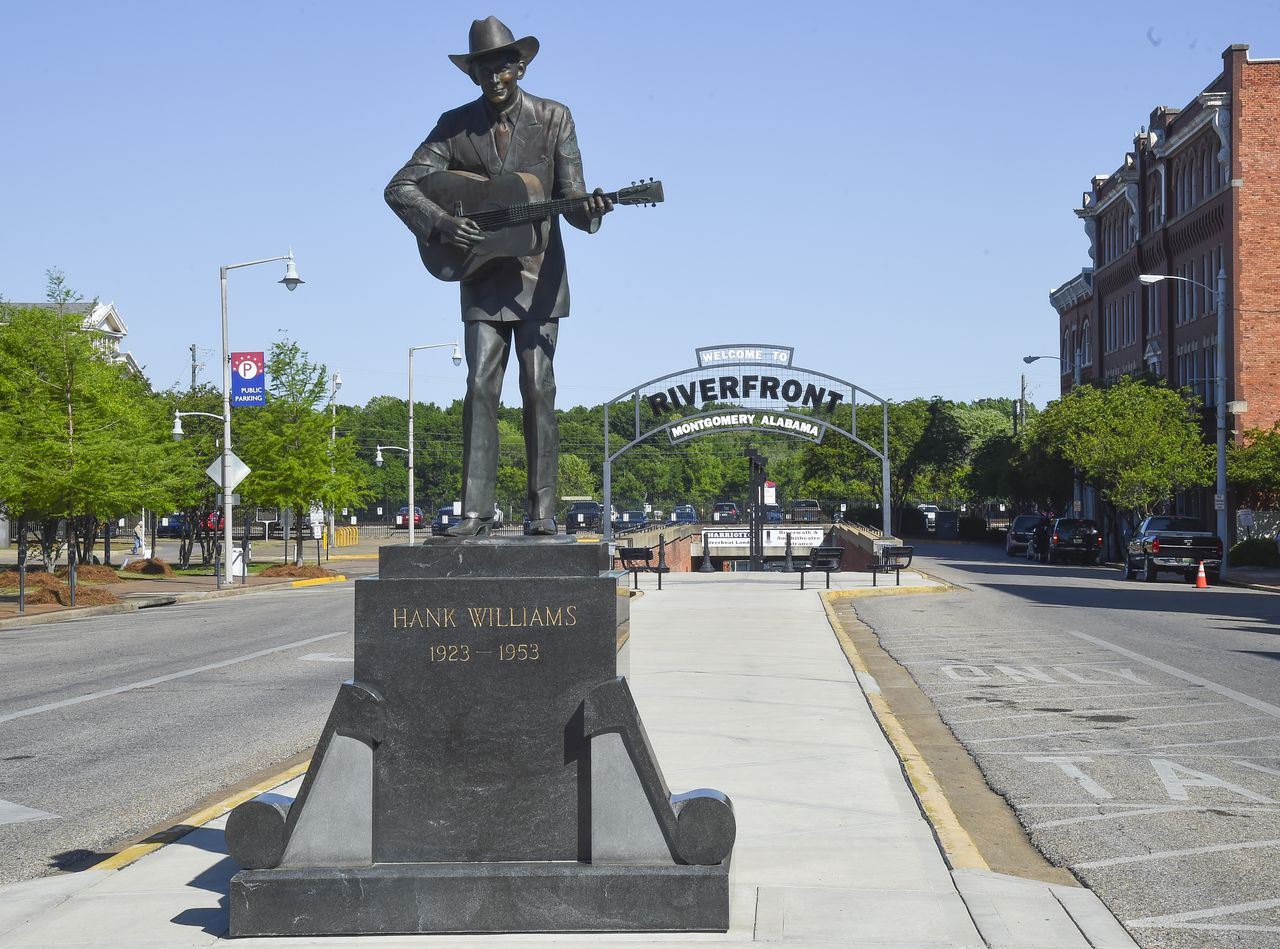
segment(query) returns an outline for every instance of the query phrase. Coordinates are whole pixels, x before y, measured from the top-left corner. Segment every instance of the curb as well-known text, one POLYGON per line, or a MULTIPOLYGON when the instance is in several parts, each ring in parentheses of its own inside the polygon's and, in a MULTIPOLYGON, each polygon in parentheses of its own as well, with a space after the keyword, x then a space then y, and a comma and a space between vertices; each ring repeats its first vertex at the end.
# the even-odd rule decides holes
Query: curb
POLYGON ((308 760, 204 808, 139 843, 132 845, 85 868, 95 870, 119 870, 131 864, 147 854, 179 839, 194 830, 229 812, 240 804, 281 785, 306 772, 310 765, 308 760))
POLYGON ((99 606, 68 608, 59 611, 0 618, 0 630, 76 620, 96 616, 132 612, 142 609, 186 603, 285 588, 347 581, 343 574, 334 577, 256 585, 252 587, 233 585, 220 590, 192 591, 169 594, 143 594, 122 603, 99 606))
POLYGON ((296 588, 340 582, 345 582, 347 578, 343 575, 339 574, 331 577, 325 577, 306 579, 291 581, 289 585, 296 588))
MULTIPOLYGON (((870 673, 853 642, 834 613, 832 602, 865 592, 864 591, 823 591, 820 595, 827 618, 879 726, 893 747, 924 816, 929 823, 951 869, 991 870, 972 838, 961 824, 944 793, 940 783, 880 693, 879 687, 870 673)), ((948 592, 947 588, 924 587, 910 588, 890 588, 904 592, 948 592)))

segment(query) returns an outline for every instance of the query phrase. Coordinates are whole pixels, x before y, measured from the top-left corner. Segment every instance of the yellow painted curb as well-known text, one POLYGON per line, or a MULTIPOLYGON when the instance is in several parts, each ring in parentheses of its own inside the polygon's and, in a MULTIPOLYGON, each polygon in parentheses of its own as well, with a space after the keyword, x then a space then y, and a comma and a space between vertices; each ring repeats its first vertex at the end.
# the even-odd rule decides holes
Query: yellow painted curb
POLYGON ((380 555, 376 553, 370 554, 357 554, 333 555, 328 559, 335 560, 349 560, 372 559, 377 559, 380 555))
MULTIPOLYGON (((893 745, 918 801, 942 848, 951 868, 990 869, 969 834, 960 823, 936 777, 882 696, 877 692, 868 692, 862 677, 871 678, 870 673, 852 641, 835 615, 832 602, 861 591, 822 591, 821 598, 830 624, 852 668, 859 676, 859 682, 870 707, 884 733, 893 745)), ((932 591, 936 588, 915 588, 913 592, 932 591)))
POLYGON ((337 582, 342 582, 346 580, 345 575, 337 575, 332 577, 324 577, 291 581, 290 585, 293 587, 301 587, 318 585, 337 582))
POLYGON ((247 789, 230 796, 193 814, 173 827, 156 835, 147 841, 130 846, 92 866, 93 870, 118 870, 167 844, 173 842, 191 831, 223 815, 242 803, 291 780, 306 772, 310 764, 308 760, 247 789))

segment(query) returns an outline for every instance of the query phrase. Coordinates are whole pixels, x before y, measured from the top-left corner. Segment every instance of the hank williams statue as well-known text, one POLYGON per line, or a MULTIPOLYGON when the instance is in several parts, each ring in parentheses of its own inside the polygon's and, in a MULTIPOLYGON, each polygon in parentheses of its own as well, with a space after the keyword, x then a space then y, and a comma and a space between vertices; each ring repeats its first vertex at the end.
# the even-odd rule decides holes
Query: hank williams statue
MULTIPOLYGON (((498 455, 497 412, 505 367, 513 349, 518 364, 527 459, 529 534, 556 534, 554 507, 558 460, 558 428, 554 408, 556 388, 553 367, 560 318, 569 315, 569 291, 558 219, 553 219, 545 251, 534 256, 497 259, 460 285, 468 377, 464 406, 463 519, 447 532, 454 537, 489 533, 493 516, 498 455)), ((485 235, 475 222, 429 200, 420 185, 428 176, 441 171, 469 172, 490 179, 518 171, 537 177, 547 198, 583 198, 562 216, 573 226, 593 234, 613 205, 600 189, 588 195, 572 116, 563 104, 531 95, 517 85, 540 48, 533 36, 518 39, 495 17, 472 22, 468 53, 449 57, 480 88, 482 97, 442 115, 429 135, 385 189, 385 200, 420 241, 433 237, 465 249, 481 243, 485 235)))

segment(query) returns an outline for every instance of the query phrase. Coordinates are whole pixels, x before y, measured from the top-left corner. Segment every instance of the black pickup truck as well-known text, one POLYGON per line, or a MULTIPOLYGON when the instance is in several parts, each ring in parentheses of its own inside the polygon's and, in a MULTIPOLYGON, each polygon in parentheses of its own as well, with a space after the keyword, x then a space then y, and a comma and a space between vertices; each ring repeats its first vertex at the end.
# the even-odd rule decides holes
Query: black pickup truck
POLYGON ((1209 579, 1216 580, 1220 572, 1223 545, 1214 532, 1202 530, 1200 524, 1192 518, 1172 516, 1152 516, 1143 521, 1128 541, 1123 567, 1125 579, 1129 579, 1139 574, 1148 582, 1154 582, 1160 572, 1179 572, 1188 580, 1195 580, 1202 561, 1209 579))

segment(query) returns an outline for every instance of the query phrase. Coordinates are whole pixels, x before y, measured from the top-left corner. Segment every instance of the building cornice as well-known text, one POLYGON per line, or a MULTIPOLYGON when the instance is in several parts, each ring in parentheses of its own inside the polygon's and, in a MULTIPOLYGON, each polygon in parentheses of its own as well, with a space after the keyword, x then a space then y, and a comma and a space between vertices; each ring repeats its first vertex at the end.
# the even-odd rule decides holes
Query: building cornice
POLYGON ((1061 286, 1049 292, 1049 299, 1052 306, 1060 313, 1080 303, 1091 299, 1093 293, 1092 282, 1093 272, 1092 268, 1086 268, 1061 286))
POLYGON ((1219 162, 1226 163, 1229 159, 1230 114, 1231 94, 1225 91, 1201 92, 1196 99, 1202 110, 1174 135, 1155 142, 1151 150, 1156 158, 1165 159, 1185 145, 1207 127, 1212 127, 1219 138, 1220 148, 1217 157, 1219 162))

